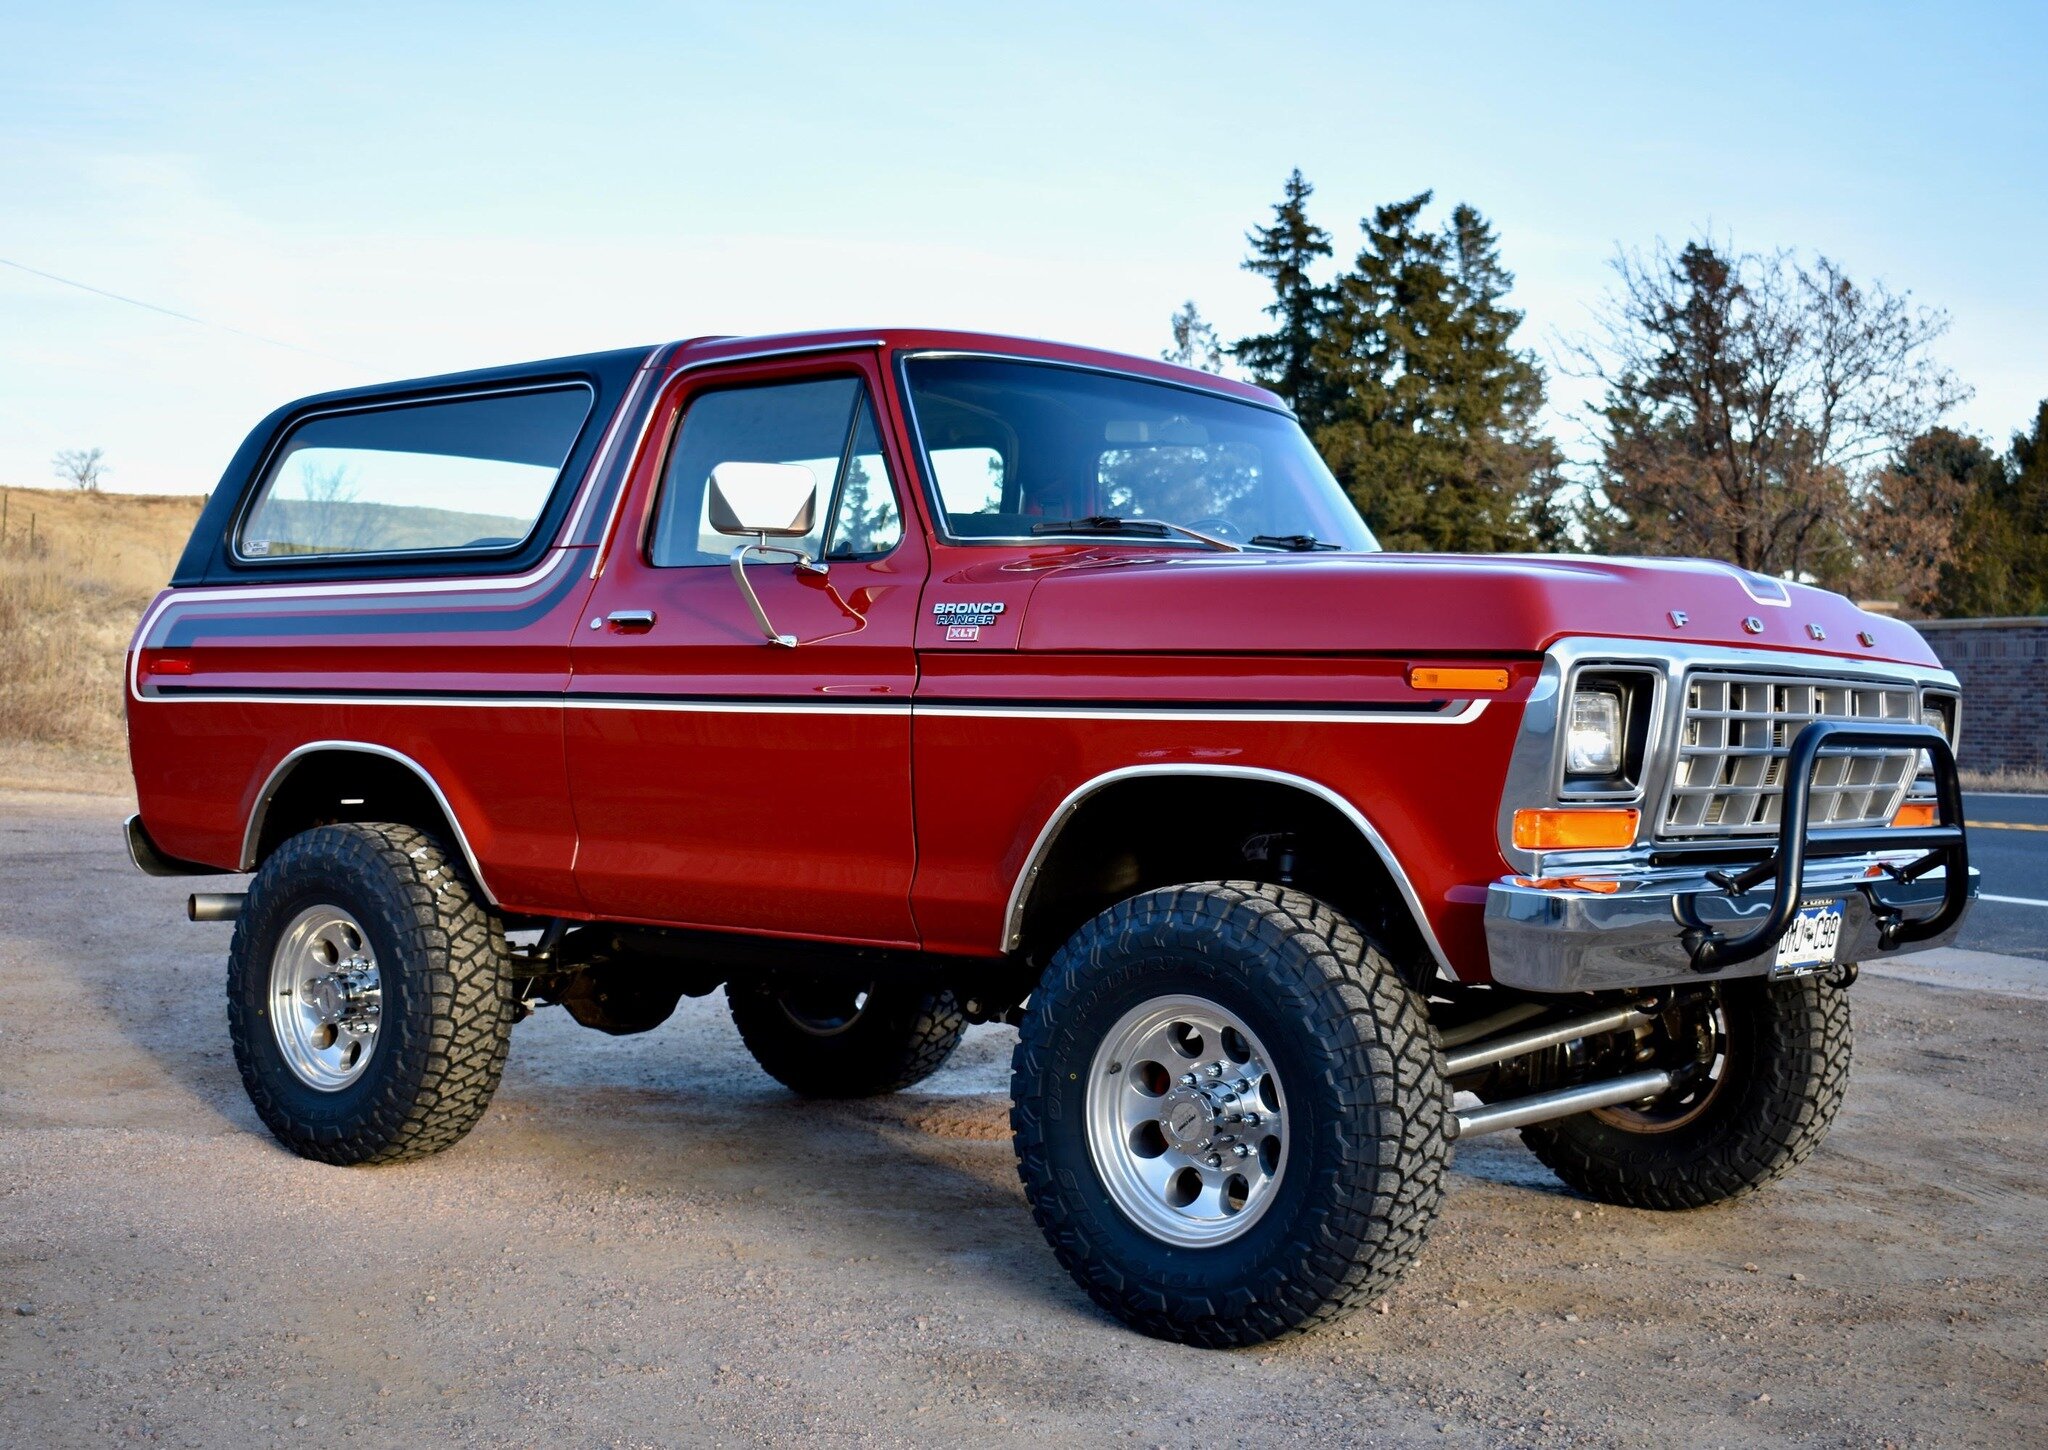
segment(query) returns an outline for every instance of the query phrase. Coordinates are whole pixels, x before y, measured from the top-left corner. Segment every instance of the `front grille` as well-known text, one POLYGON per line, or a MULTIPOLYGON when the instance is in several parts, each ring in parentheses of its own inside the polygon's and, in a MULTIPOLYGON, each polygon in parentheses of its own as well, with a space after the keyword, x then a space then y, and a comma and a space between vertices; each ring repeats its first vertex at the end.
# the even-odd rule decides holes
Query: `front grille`
MULTIPOLYGON (((1712 837, 1775 833, 1780 821, 1787 752, 1801 729, 1813 720, 1917 723, 1919 716, 1914 686, 1804 677, 1701 672, 1688 676, 1674 777, 1657 830, 1664 837, 1712 837)), ((1865 750, 1823 754, 1816 763, 1809 818, 1813 827, 1873 827, 1888 824, 1910 784, 1920 752, 1865 750)))

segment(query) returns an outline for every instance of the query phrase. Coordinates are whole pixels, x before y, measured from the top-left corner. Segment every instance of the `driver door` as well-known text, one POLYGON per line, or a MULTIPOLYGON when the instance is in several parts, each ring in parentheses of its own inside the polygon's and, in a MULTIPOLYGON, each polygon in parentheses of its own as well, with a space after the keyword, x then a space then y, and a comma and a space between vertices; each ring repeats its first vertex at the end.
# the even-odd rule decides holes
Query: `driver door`
POLYGON ((567 755, 580 840, 575 877, 589 910, 604 918, 895 945, 916 944, 908 896, 914 865, 910 762, 913 632, 928 557, 921 533, 908 528, 898 481, 908 477, 877 411, 882 393, 871 354, 746 364, 685 376, 668 401, 667 443, 639 460, 571 656, 567 755), (820 574, 783 558, 749 560, 744 571, 774 632, 795 638, 793 648, 770 640, 734 575, 733 548, 747 541, 713 529, 709 476, 722 463, 796 464, 811 470, 819 490, 812 536, 776 540, 827 564, 820 574))

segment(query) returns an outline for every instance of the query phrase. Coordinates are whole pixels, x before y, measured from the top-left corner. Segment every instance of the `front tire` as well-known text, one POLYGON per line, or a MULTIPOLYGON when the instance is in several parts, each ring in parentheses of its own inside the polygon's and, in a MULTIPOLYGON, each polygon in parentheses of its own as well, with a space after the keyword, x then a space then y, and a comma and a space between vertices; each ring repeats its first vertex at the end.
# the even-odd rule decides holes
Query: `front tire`
POLYGON ((1593 1052, 1624 1052, 1629 1060, 1607 1066, 1696 1064, 1693 1079, 1661 1100, 1596 1111, 1522 1129, 1523 1141, 1570 1187, 1602 1202, 1653 1210, 1692 1210, 1746 1195, 1783 1176, 1807 1158, 1824 1138, 1843 1100, 1851 1066, 1853 1031, 1848 990, 1814 977, 1777 982, 1756 978, 1722 983, 1708 997, 1672 1003, 1645 1032, 1622 1042, 1589 1042, 1593 1052))
POLYGON ((967 1022, 952 991, 913 983, 757 982, 727 984, 728 1008, 741 1037, 758 1064, 781 1084, 802 1096, 827 1099, 850 1099, 897 1092, 923 1080, 943 1066, 959 1043, 967 1022))
POLYGON ((252 882, 229 949, 228 1022, 238 1068, 258 1116, 281 1142, 304 1157, 339 1165, 397 1162, 436 1153, 458 1142, 483 1115, 501 1077, 515 1012, 501 926, 457 860, 434 838, 408 825, 353 823, 320 827, 289 839, 270 856, 252 882))
POLYGON ((1324 903, 1282 886, 1224 881, 1150 891, 1114 906, 1083 927, 1056 955, 1034 995, 1013 1057, 1012 1118, 1019 1169, 1035 1218, 1061 1262, 1096 1303, 1146 1335, 1211 1347, 1253 1344, 1325 1321, 1386 1290, 1411 1263, 1439 1209, 1449 1152, 1449 1094, 1438 1073, 1438 1044, 1421 1001, 1350 921, 1324 903))

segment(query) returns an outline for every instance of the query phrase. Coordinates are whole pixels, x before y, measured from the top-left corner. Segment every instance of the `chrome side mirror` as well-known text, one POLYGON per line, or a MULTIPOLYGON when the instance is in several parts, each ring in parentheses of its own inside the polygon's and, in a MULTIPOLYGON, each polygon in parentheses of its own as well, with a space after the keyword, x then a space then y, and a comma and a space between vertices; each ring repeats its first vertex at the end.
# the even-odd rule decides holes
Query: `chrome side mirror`
POLYGON ((801 465, 749 462, 725 462, 712 468, 706 509, 711 528, 721 534, 752 537, 736 547, 730 559, 733 574, 768 642, 785 647, 796 647, 796 637, 778 632, 769 621, 744 568, 749 554, 792 558, 801 570, 823 574, 827 568, 800 551, 767 542, 772 538, 802 538, 815 526, 819 487, 811 470, 801 465))
POLYGON ((710 474, 709 523, 715 531, 729 535, 753 535, 763 541, 770 537, 802 537, 813 530, 819 486, 810 469, 800 465, 764 463, 728 462, 717 465, 710 474))

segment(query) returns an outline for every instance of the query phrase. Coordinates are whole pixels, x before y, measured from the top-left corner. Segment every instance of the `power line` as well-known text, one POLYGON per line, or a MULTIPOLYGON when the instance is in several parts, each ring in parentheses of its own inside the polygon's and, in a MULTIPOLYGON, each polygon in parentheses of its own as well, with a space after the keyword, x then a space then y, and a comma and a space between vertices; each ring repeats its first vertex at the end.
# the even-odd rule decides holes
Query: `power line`
POLYGON ((44 271, 1 257, 0 264, 43 279, 204 327, 210 328, 268 345, 344 363, 352 367, 367 368, 367 365, 356 360, 258 334, 175 310, 44 271))

